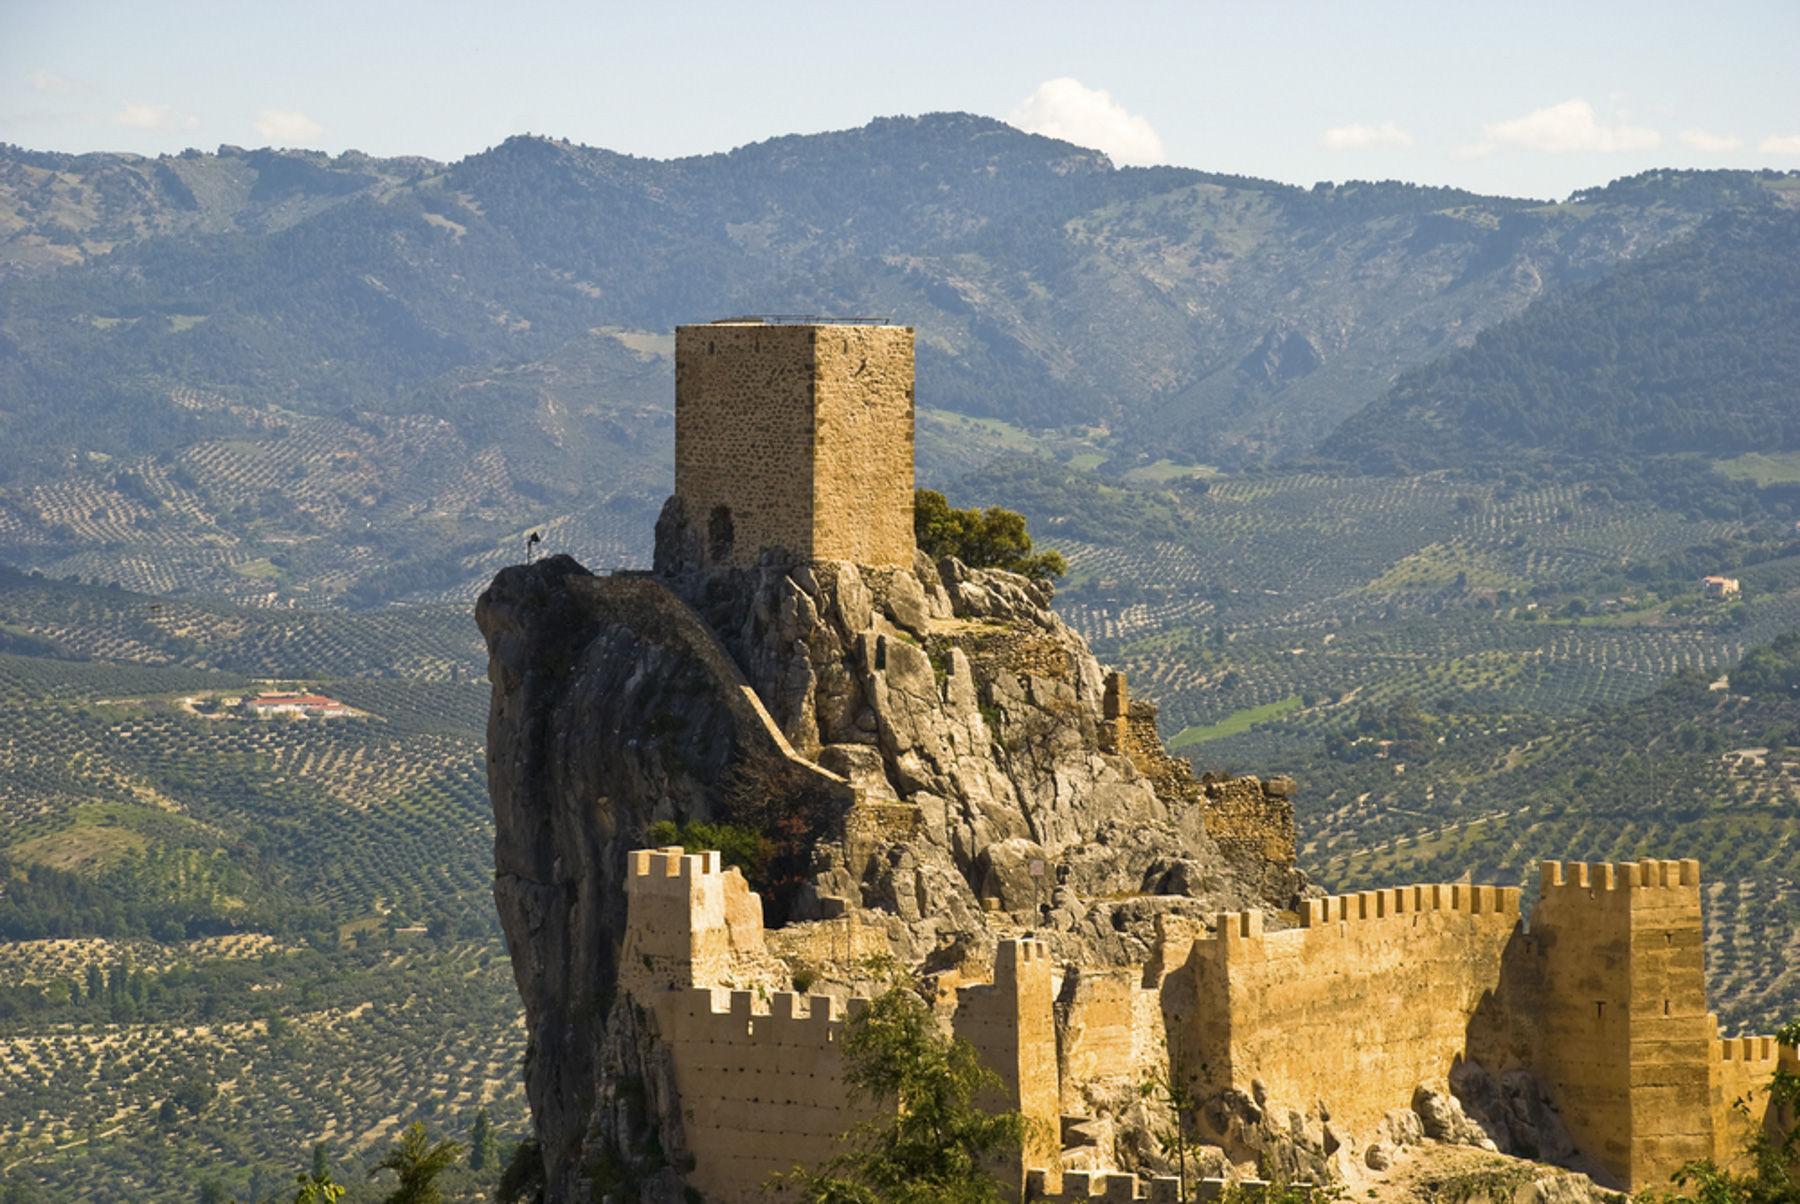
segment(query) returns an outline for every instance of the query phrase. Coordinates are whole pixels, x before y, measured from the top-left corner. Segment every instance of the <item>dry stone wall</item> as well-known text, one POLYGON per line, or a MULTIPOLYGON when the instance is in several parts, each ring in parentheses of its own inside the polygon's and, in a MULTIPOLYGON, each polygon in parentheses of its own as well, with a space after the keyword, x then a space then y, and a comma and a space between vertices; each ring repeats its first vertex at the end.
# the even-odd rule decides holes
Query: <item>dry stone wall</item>
POLYGON ((1197 779, 1187 761, 1168 754, 1161 740, 1156 706, 1148 701, 1131 699, 1125 673, 1108 671, 1104 689, 1100 735, 1102 748, 1127 756, 1153 784, 1159 797, 1172 804, 1179 802, 1199 807, 1209 836, 1226 852, 1248 862, 1291 864, 1296 856, 1291 779, 1279 777, 1265 781, 1252 776, 1230 778, 1207 775, 1197 779))

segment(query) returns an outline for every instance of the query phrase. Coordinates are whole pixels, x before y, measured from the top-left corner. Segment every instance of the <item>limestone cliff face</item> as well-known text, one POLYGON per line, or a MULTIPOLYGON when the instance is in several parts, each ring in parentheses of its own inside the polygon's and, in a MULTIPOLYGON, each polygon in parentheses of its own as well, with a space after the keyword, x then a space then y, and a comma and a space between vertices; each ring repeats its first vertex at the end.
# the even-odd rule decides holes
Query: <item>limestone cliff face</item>
POLYGON ((1011 574, 920 560, 911 571, 828 562, 701 570, 683 553, 685 529, 676 502, 659 527, 658 573, 595 577, 565 556, 502 571, 480 600, 476 616, 490 648, 489 778, 496 818, 496 897, 528 1018, 527 1082, 554 1199, 574 1198, 594 1183, 629 1177, 645 1192, 679 1193, 681 1136, 668 1075, 644 1016, 617 997, 625 858, 656 821, 732 821, 779 834, 778 853, 759 884, 773 925, 790 925, 809 977, 850 985, 858 972, 852 954, 877 950, 954 979, 965 960, 989 955, 997 936, 1033 929, 1061 957, 1085 966, 1141 964, 1152 956, 1160 917, 1250 906, 1289 908, 1306 884, 1292 866, 1291 821, 1284 784, 1198 782, 1164 756, 1142 704, 1124 713, 1087 645, 1049 610, 1050 590, 1011 574), (836 956, 798 936, 832 917, 851 917, 860 935, 836 956), (1246 837, 1255 815, 1287 817, 1285 850, 1280 832, 1246 837), (1208 831, 1209 806, 1233 834, 1223 851, 1208 831))

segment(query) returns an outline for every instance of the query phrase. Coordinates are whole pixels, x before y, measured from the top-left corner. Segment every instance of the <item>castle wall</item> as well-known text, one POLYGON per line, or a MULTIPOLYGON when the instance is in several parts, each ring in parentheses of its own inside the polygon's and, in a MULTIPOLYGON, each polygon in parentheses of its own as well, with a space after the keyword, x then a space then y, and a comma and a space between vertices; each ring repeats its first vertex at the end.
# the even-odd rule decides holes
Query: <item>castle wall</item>
POLYGON ((1064 1114, 1079 1115, 1085 1110, 1083 1087, 1118 1088, 1130 1093, 1166 1065, 1162 1047, 1161 999, 1159 991, 1139 985, 1144 973, 1134 968, 1098 970, 1085 968, 1074 972, 1072 985, 1066 979, 1057 1006, 1061 1042, 1059 1052, 1064 1114))
POLYGON ((1409 1107, 1417 1084, 1442 1081, 1465 1051, 1471 1022, 1500 979, 1502 961, 1520 926, 1518 889, 1453 884, 1405 887, 1306 901, 1301 928, 1265 933, 1262 912, 1222 914, 1214 935, 1194 942, 1190 963, 1197 1003, 1171 1053, 1203 1095, 1260 1081, 1271 1097, 1300 1108, 1326 1100, 1334 1122, 1351 1132, 1368 1132, 1389 1110, 1409 1107))
POLYGON ((1712 1040, 1709 1044, 1710 1097, 1713 1145, 1711 1156, 1722 1165, 1732 1161, 1755 1132, 1780 1120, 1770 1116, 1769 1086, 1784 1056, 1790 1060, 1789 1070, 1800 1073, 1800 1062, 1795 1062, 1795 1052, 1778 1046, 1773 1036, 1754 1036, 1712 1040))
MULTIPOLYGON (((1465 1056, 1496 1069, 1525 1065, 1546 1086, 1575 1145, 1609 1177, 1632 1190, 1661 1184, 1689 1160, 1733 1157, 1756 1126, 1793 1123, 1769 1114, 1767 1085, 1778 1064, 1800 1073, 1800 1055, 1766 1037, 1721 1039, 1704 1003, 1698 863, 1648 861, 1615 865, 1544 863, 1541 900, 1526 932, 1517 889, 1459 884, 1402 887, 1303 902, 1299 928, 1265 932, 1263 912, 1223 913, 1211 934, 1193 940, 1169 927, 1187 960, 1174 974, 1069 970, 1060 997, 1048 950, 1031 938, 997 945, 992 982, 957 987, 952 1027, 1000 1078, 995 1106, 1020 1111, 1030 1124, 1026 1146, 994 1171, 1012 1183, 1040 1183, 1052 1199, 1157 1198, 1158 1185, 1060 1174, 1060 1115, 1081 1112, 1083 1087, 1141 1083, 1164 1059, 1204 1097, 1258 1083, 1274 1102, 1304 1109, 1323 1103, 1340 1133, 1370 1134, 1390 1110, 1408 1107, 1419 1083, 1442 1083, 1465 1056)), ((672 1059, 692 1182, 709 1200, 751 1200, 772 1174, 829 1160, 843 1131, 874 1113, 846 1092, 840 1048, 846 1019, 867 1001, 802 1000, 791 992, 727 988, 770 978, 759 898, 716 855, 665 849, 632 853, 622 985, 653 1012, 672 1059)), ((823 924, 815 939, 854 938, 823 924)))
POLYGON ((751 565, 769 548, 779 548, 795 559, 843 559, 866 565, 911 567, 913 560, 913 331, 896 326, 768 324, 748 320, 676 328, 676 491, 698 536, 703 563, 751 565))
POLYGON ((864 565, 912 568, 915 548, 913 516, 914 468, 914 333, 910 327, 836 325, 819 328, 815 345, 815 465, 813 483, 813 559, 845 559, 864 565))
MULTIPOLYGON (((653 1011, 662 1042, 670 1053, 682 1125, 682 1151, 694 1160, 688 1182, 713 1202, 758 1200, 772 1176, 803 1166, 816 1169, 841 1151, 840 1136, 879 1113, 872 1104, 854 1097, 844 1081, 842 1046, 845 1023, 869 1002, 727 986, 749 968, 753 975, 765 947, 760 901, 735 869, 723 869, 718 853, 689 854, 669 848, 633 851, 629 860, 627 929, 621 981, 636 1003, 653 1011)), ((953 1028, 1002 1080, 1000 1106, 1017 1109, 1034 1123, 1026 1147, 995 1172, 1019 1185, 1026 1164, 1054 1163, 1059 1147, 1059 1108, 1051 962, 1035 940, 1002 941, 996 948, 994 982, 961 988, 953 1028)))
POLYGON ((709 1201, 756 1200, 771 1176, 800 1167, 817 1168, 842 1151, 838 1136, 876 1114, 870 1105, 853 1097, 844 1082, 841 1047, 845 1021, 866 1000, 851 1000, 849 1010, 823 994, 802 999, 792 992, 771 992, 766 1003, 754 992, 694 987, 681 994, 670 1043, 674 1058, 686 1146, 695 1163, 689 1180, 709 1201))

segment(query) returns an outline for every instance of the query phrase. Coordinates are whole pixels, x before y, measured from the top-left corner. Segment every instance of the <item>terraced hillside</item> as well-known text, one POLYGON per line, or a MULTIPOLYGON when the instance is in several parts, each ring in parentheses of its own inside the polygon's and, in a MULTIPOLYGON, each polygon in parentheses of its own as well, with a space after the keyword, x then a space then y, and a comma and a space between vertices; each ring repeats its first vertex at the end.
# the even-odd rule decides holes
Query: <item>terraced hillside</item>
POLYGON ((211 1180, 248 1200, 290 1184, 316 1141, 330 1141, 340 1168, 355 1168, 412 1118, 461 1134, 484 1104, 503 1133, 518 1135, 523 1124, 518 1003, 491 913, 491 821, 480 757, 487 688, 477 637, 463 609, 390 609, 368 615, 232 609, 5 574, 0 579, 0 887, 0 1184, 38 1184, 67 1199, 191 1200, 211 1180), (352 714, 329 719, 261 718, 231 701, 298 685, 343 701, 352 714))

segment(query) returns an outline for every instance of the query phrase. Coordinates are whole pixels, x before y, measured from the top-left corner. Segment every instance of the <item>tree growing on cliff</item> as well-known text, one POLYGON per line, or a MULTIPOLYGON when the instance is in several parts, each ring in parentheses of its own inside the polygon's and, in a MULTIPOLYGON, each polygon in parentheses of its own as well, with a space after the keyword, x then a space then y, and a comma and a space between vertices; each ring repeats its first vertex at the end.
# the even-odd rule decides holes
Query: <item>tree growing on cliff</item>
POLYGON ((779 1178, 809 1204, 996 1204, 1006 1197, 993 1169, 997 1159, 1023 1142, 1027 1122, 1016 1112, 990 1112, 979 1105, 977 1098, 1000 1087, 998 1077, 981 1065, 972 1045, 945 1035, 927 1004, 910 984, 898 981, 873 1000, 869 1009, 846 1024, 843 1048, 846 1078, 854 1095, 881 1108, 881 1116, 846 1133, 847 1151, 817 1170, 798 1169, 779 1178))
POLYGON ((915 491, 915 535, 917 546, 935 561, 951 555, 973 568, 997 568, 1019 573, 1038 581, 1063 576, 1067 568, 1063 555, 1052 549, 1033 554, 1033 543, 1022 514, 999 507, 958 509, 950 506, 942 492, 920 489, 915 491))
POLYGON ((383 1198, 382 1204, 442 1204, 443 1192, 437 1180, 456 1163, 463 1152, 463 1145, 449 1138, 432 1143, 422 1123, 415 1121, 402 1132, 401 1136, 369 1173, 372 1179, 384 1171, 393 1171, 396 1177, 394 1189, 383 1198))

